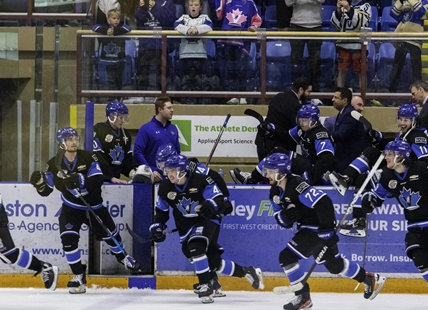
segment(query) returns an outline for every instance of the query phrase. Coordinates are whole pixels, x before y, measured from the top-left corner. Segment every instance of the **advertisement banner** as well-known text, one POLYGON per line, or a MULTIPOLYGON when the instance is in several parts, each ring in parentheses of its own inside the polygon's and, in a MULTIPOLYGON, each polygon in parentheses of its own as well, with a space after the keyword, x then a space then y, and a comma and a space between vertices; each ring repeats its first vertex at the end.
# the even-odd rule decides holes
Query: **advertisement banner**
MULTIPOLYGON (((9 184, 1 183, 0 188, 3 203, 9 219, 9 228, 16 247, 24 248, 42 260, 59 266, 61 273, 70 273, 71 271, 64 255, 60 238, 58 219, 61 209, 60 193, 56 190, 47 197, 42 197, 37 194, 33 186, 29 184, 9 184)), ((133 219, 133 185, 103 185, 103 192, 104 206, 108 209, 120 232, 126 249, 132 255, 132 239, 125 229, 126 222, 132 227, 133 219)), ((102 254, 100 258, 101 274, 127 273, 122 265, 118 263, 106 244, 102 242, 99 249, 102 254)), ((80 234, 79 248, 82 255, 82 262, 88 262, 88 227, 83 224, 80 234)), ((11 273, 11 267, 1 263, 0 273, 11 273)), ((24 273, 29 272, 19 268, 14 268, 12 273, 24 273)))
MULTIPOLYGON (((269 200, 269 186, 250 186, 238 185, 229 188, 234 209, 233 213, 223 218, 219 241, 225 250, 222 258, 233 260, 243 266, 256 266, 267 272, 283 272, 278 260, 279 254, 284 248, 295 231, 283 228, 276 223, 269 200)), ((418 272, 411 261, 405 254, 404 238, 406 233, 406 222, 401 208, 395 199, 387 199, 383 205, 375 210, 369 217, 369 226, 365 266, 367 270, 386 273, 412 273, 418 276, 418 272)), ((157 245, 157 269, 162 272, 179 270, 194 271, 193 266, 189 263, 181 252, 177 234, 166 237, 166 241, 157 245)), ((351 261, 363 264, 364 238, 353 238, 340 235, 339 251, 351 261)), ((319 187, 333 200, 337 221, 341 219, 353 198, 354 192, 349 190, 343 198, 331 187, 319 187)), ((302 265, 308 268, 314 262, 312 258, 305 262, 301 261, 302 265)), ((328 272, 323 266, 316 267, 316 272, 328 272)), ((171 219, 168 224, 170 230, 176 226, 171 219)), ((352 215, 348 215, 348 220, 352 219, 352 215)))
MULTIPOLYGON (((176 115, 171 122, 178 126, 180 146, 183 155, 195 157, 202 156, 207 156, 210 152, 217 138, 219 133, 223 126, 226 116, 183 116, 176 115)), ((245 157, 252 157, 257 158, 256 147, 254 143, 257 131, 257 126, 259 123, 255 118, 247 116, 232 116, 229 120, 216 149, 216 157, 236 157, 236 149, 241 154, 246 154, 245 157)))
POLYGON ((42 7, 55 6, 71 4, 82 3, 90 3, 90 0, 34 0, 34 7, 42 7))

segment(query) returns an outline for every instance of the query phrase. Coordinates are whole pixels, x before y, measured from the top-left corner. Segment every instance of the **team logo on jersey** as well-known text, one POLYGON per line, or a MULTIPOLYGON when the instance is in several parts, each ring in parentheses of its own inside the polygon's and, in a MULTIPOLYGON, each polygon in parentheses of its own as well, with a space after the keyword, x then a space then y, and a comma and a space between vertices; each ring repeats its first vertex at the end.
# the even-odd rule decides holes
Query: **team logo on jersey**
POLYGON ((78 169, 76 170, 81 171, 86 169, 86 165, 81 165, 76 168, 78 169))
POLYGON ((167 198, 171 200, 174 200, 176 198, 177 194, 176 192, 170 192, 167 194, 167 198))
POLYGON ((391 189, 395 189, 397 186, 398 182, 395 180, 390 180, 388 184, 388 187, 391 189))
POLYGON ((415 143, 418 144, 427 144, 427 139, 424 137, 416 137, 415 139, 415 143))
POLYGON ((412 175, 409 177, 409 181, 414 181, 419 180, 419 175, 412 175))
POLYGON ((320 132, 316 134, 316 139, 327 139, 328 137, 328 133, 326 132, 320 132))
POLYGON ((198 191, 198 189, 196 188, 190 188, 189 191, 189 193, 197 193, 198 191))
POLYGON ((278 195, 274 195, 272 199, 275 204, 279 205, 281 201, 280 197, 278 195))
POLYGON ((109 154, 112 159, 112 164, 117 165, 121 165, 122 162, 125 156, 125 154, 122 148, 119 143, 112 149, 111 149, 109 154))
POLYGON ((306 182, 305 181, 301 182, 296 188, 296 190, 299 194, 303 193, 306 189, 310 187, 310 185, 306 182))
POLYGON ((418 204, 421 197, 421 196, 419 192, 420 191, 414 192, 410 189, 406 189, 404 186, 398 198, 398 199, 400 203, 405 209, 410 210, 414 210, 420 207, 418 204))
POLYGON ((177 204, 176 205, 177 209, 182 213, 184 217, 195 217, 199 216, 199 215, 196 210, 196 208, 199 204, 199 202, 197 201, 193 201, 189 198, 183 197, 183 199, 179 200, 177 204))
POLYGON ((109 134, 107 134, 105 138, 105 140, 108 144, 109 143, 113 140, 113 136, 109 134))
POLYGON ((229 25, 235 25, 240 26, 247 21, 247 16, 243 15, 243 12, 238 9, 234 10, 231 11, 233 12, 229 12, 226 14, 226 18, 229 22, 229 25))
POLYGON ((111 42, 107 44, 103 49, 106 54, 107 57, 116 58, 117 58, 120 51, 121 51, 120 47, 115 44, 112 42, 111 42))

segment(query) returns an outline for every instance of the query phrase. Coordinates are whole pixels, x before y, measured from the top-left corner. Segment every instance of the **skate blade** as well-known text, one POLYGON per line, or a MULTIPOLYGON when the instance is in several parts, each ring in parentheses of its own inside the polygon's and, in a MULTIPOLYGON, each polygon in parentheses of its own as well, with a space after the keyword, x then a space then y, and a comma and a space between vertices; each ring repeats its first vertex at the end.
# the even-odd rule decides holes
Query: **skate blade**
POLYGON ((81 285, 80 287, 74 288, 69 288, 69 293, 72 294, 81 294, 86 293, 86 285, 81 285))
POLYGON ((264 289, 264 279, 262 270, 259 268, 255 268, 255 271, 257 276, 259 280, 259 285, 258 289, 264 289))
POLYGON ((242 184, 237 178, 234 171, 232 170, 230 170, 229 173, 232 179, 235 183, 236 184, 242 184))
POLYGON ((214 298, 213 300, 212 296, 202 296, 204 297, 200 297, 201 302, 204 304, 212 303, 214 302, 214 298))
POLYGON ((366 231, 364 230, 354 230, 340 229, 339 232, 342 235, 349 237, 362 238, 366 237, 366 231))
POLYGON ((52 266, 52 269, 54 273, 54 280, 50 288, 49 289, 53 291, 55 291, 57 286, 58 277, 59 273, 59 268, 56 266, 52 266))
POLYGON ((345 196, 347 189, 343 188, 338 181, 338 180, 332 173, 328 175, 330 182, 334 188, 338 191, 341 196, 345 196))
POLYGON ((222 291, 216 291, 213 293, 213 297, 215 298, 226 297, 226 293, 225 295, 222 291))
POLYGON ((287 286, 280 286, 276 287, 273 289, 273 293, 279 295, 287 294, 301 290, 304 286, 301 282, 298 283, 293 285, 287 286))
POLYGON ((387 279, 383 276, 379 276, 379 279, 377 279, 375 289, 373 292, 373 293, 369 298, 369 300, 373 300, 380 292, 385 284, 387 279))

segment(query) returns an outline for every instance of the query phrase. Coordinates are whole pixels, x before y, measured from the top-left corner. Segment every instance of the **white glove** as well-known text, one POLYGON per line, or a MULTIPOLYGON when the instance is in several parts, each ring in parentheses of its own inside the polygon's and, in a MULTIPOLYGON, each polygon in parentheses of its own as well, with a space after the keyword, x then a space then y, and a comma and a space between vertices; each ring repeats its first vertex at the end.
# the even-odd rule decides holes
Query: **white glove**
POLYGON ((136 172, 132 171, 130 173, 130 177, 132 177, 132 182, 135 183, 140 183, 153 184, 154 182, 154 178, 153 173, 150 167, 146 165, 141 165, 134 171, 136 172))

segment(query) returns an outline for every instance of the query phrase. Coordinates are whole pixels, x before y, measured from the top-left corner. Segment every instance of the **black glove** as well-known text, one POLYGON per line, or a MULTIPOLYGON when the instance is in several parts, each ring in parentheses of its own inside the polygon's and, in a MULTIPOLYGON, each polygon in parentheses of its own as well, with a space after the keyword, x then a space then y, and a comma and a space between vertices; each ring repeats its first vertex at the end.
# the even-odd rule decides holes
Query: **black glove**
POLYGON ((298 209, 294 204, 290 203, 288 205, 281 210, 277 217, 277 222, 282 226, 286 228, 288 228, 292 227, 294 223, 299 221, 301 219, 301 215, 299 210, 298 209))
POLYGON ((84 188, 85 186, 85 180, 84 176, 80 173, 76 173, 78 174, 72 174, 65 178, 63 180, 64 185, 69 189, 84 188))
POLYGON ((40 171, 34 171, 31 176, 30 181, 31 184, 35 187, 39 186, 43 184, 45 180, 44 173, 40 171))
POLYGON ((339 240, 338 236, 337 235, 334 230, 322 231, 322 230, 318 232, 318 237, 324 241, 326 245, 330 248, 337 244, 339 240))
POLYGON ((261 123, 260 126, 260 128, 266 132, 266 136, 267 135, 273 134, 276 130, 276 126, 272 123, 261 123))
POLYGON ((369 133, 369 134, 372 138, 373 139, 377 142, 381 142, 383 138, 383 136, 381 132, 371 129, 368 133, 369 133))
POLYGON ((195 208, 196 212, 202 217, 208 219, 210 219, 214 217, 218 214, 214 207, 210 202, 206 201, 205 201, 195 208))
POLYGON ((362 209, 364 213, 365 214, 367 214, 372 213, 377 204, 377 198, 375 194, 373 192, 369 191, 367 192, 365 192, 362 197, 362 209))
POLYGON ((151 233, 151 237, 152 237, 154 241, 159 243, 165 241, 166 237, 166 236, 163 232, 166 228, 165 224, 157 222, 155 222, 150 225, 149 229, 151 233))

